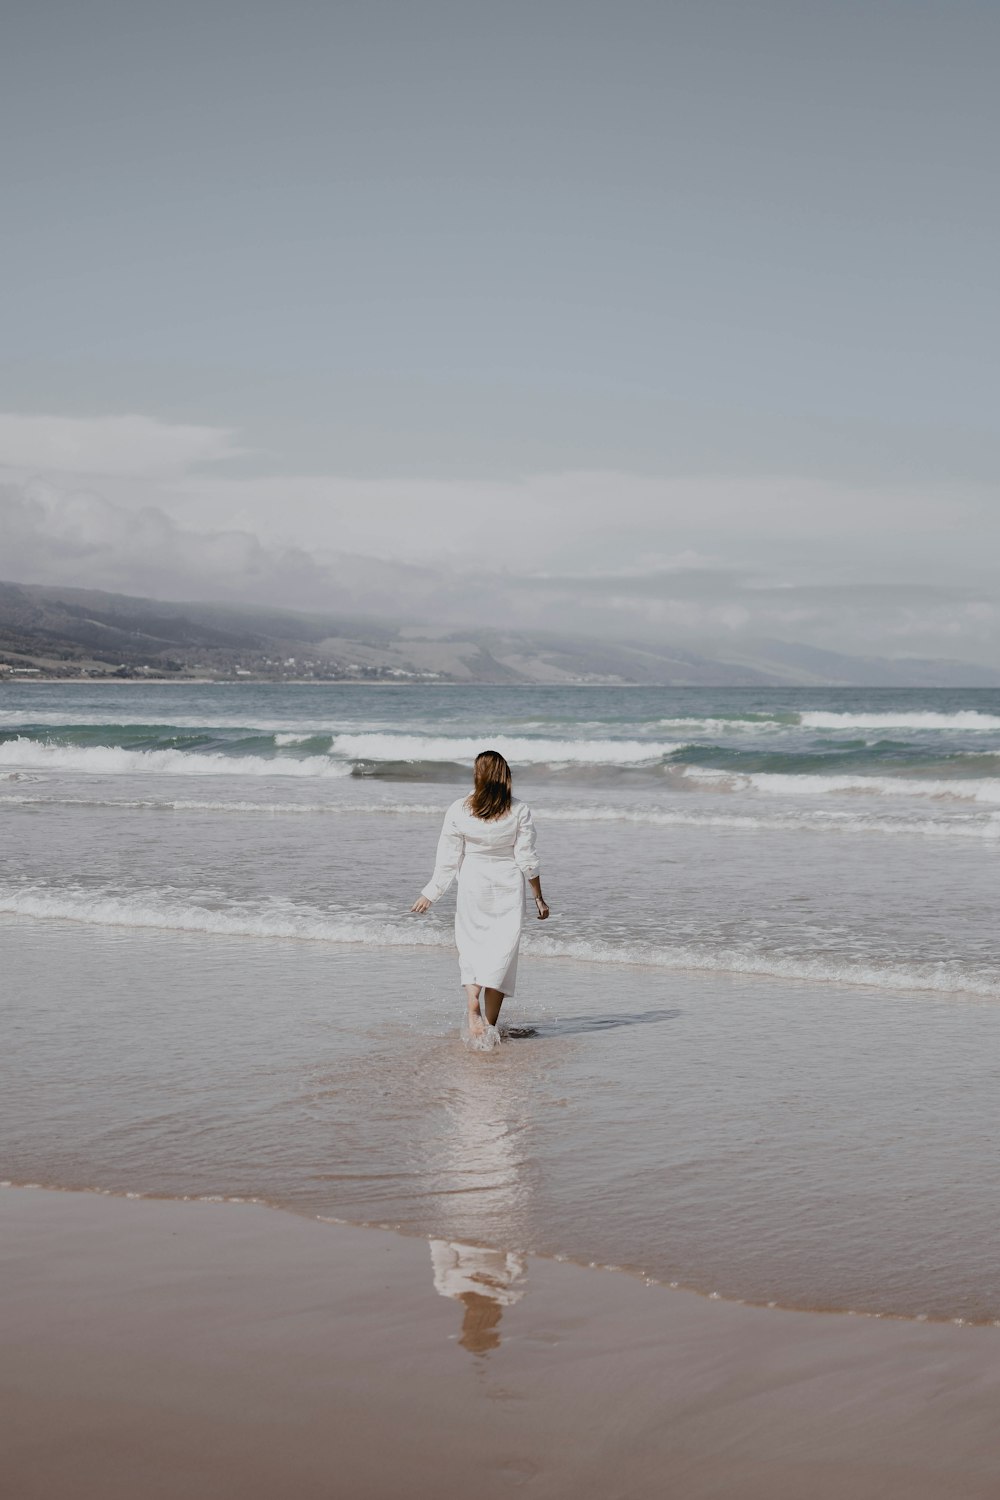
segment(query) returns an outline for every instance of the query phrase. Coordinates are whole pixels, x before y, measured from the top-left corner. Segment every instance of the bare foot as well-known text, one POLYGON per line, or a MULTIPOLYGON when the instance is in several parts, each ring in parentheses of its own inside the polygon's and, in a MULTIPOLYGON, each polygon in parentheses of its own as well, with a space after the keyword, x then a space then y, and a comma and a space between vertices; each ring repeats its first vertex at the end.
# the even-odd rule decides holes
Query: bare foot
POLYGON ((468 1014, 469 1033, 471 1038, 479 1038, 483 1036, 485 1032, 486 1026, 484 1019, 480 1013, 470 1011, 468 1014))

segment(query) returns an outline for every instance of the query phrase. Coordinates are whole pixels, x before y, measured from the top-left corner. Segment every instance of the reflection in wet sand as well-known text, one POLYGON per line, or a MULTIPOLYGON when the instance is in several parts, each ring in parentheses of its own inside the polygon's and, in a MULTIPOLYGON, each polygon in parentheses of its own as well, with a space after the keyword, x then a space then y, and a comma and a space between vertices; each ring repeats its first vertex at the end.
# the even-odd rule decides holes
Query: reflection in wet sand
POLYGON ((435 1290, 441 1295, 463 1303, 464 1313, 459 1343, 472 1354, 483 1355, 498 1347, 500 1342, 499 1326, 504 1307, 512 1305, 523 1297, 526 1268, 523 1259, 514 1253, 441 1240, 431 1240, 430 1245, 435 1290))
MULTIPOLYGON (((466 1233, 507 1244, 516 1243, 529 1191, 528 1175, 517 1145, 529 1103, 518 1075, 495 1056, 483 1064, 456 1068, 445 1102, 451 1121, 439 1162, 439 1175, 461 1196, 466 1233)), ((474 1355, 484 1355, 500 1345, 499 1326, 504 1308, 523 1297, 526 1266, 523 1257, 511 1250, 478 1246, 462 1240, 432 1239, 430 1243, 435 1291, 462 1303, 464 1313, 459 1343, 474 1355)))

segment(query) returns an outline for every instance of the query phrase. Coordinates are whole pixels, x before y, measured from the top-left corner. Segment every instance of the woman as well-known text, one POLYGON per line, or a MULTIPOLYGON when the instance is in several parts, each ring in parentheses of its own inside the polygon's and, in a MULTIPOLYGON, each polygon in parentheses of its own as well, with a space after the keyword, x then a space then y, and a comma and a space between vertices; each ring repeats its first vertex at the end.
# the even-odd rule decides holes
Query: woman
POLYGON ((473 793, 449 806, 439 841, 434 874, 410 910, 422 914, 448 889, 457 872, 459 877, 455 922, 461 981, 467 994, 470 1036, 483 1037, 487 1026, 495 1026, 504 997, 514 993, 525 898, 525 878, 530 882, 539 920, 546 920, 550 912, 542 894, 532 818, 528 806, 513 798, 511 770, 503 755, 487 750, 476 756, 473 793))

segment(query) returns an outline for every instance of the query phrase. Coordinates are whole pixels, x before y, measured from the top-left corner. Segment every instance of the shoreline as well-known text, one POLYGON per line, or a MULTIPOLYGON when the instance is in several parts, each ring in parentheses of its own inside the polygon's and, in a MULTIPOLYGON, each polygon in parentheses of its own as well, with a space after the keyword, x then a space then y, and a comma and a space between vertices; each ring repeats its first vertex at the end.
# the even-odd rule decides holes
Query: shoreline
POLYGON ((522 691, 529 688, 546 691, 579 690, 770 694, 775 693, 797 693, 802 694, 855 692, 875 695, 908 693, 993 694, 1000 692, 1000 683, 959 684, 947 683, 880 683, 773 681, 757 683, 640 682, 609 679, 595 680, 541 680, 537 678, 501 682, 477 679, 449 680, 415 677, 403 680, 363 678, 298 678, 278 679, 263 677, 178 678, 175 673, 159 677, 117 677, 112 672, 93 677, 0 673, 0 684, 31 685, 103 684, 133 686, 179 685, 307 687, 346 687, 456 689, 476 688, 494 691, 522 691))
MULTIPOLYGON (((544 682, 536 679, 501 683, 480 680, 444 681, 417 678, 397 681, 361 678, 314 679, 233 678, 119 677, 109 673, 91 678, 82 676, 60 677, 0 675, 0 684, 46 686, 74 684, 90 685, 101 684, 124 686, 180 686, 207 685, 221 687, 269 686, 278 687, 335 687, 461 689, 473 688, 515 691, 532 688, 550 691, 557 689, 594 689, 642 691, 735 691, 760 692, 760 687, 742 684, 714 689, 693 683, 674 684, 603 681, 544 682)), ((987 687, 954 690, 946 686, 929 691, 969 691, 996 692, 997 688, 987 687)), ((789 684, 790 690, 810 691, 808 685, 789 684)), ((880 691, 891 692, 907 691, 906 687, 886 687, 880 691)), ((776 685, 777 689, 785 691, 784 685, 776 685)))
POLYGON ((470 1272, 465 1246, 310 1220, 248 1204, 123 1198, 27 1187, 0 1193, 5 1297, 1 1306, 7 1485, 22 1500, 236 1500, 269 1500, 283 1492, 304 1500, 381 1500, 404 1489, 456 1499, 472 1486, 489 1500, 517 1489, 536 1499, 682 1496, 690 1500, 902 1500, 988 1500, 1000 1490, 1000 1364, 993 1330, 756 1308, 678 1294, 636 1279, 528 1257, 470 1272))
POLYGON ((536 1028, 487 1059, 466 1052, 459 1039, 459 997, 451 946, 397 948, 115 928, 19 915, 0 919, 4 937, 7 1027, 19 1042, 4 1097, 5 1177, 27 1184, 173 1197, 256 1197, 309 1219, 326 1217, 611 1267, 723 1303, 986 1325, 1000 1317, 989 1159, 973 1153, 996 1108, 989 1059, 996 1052, 1000 1013, 995 1005, 881 992, 709 974, 666 978, 651 991, 648 971, 558 959, 536 965, 509 1022, 536 1028), (767 1135, 756 1123, 768 1108, 767 1135))
MULTIPOLYGON (((812 1318, 862 1320, 928 1327, 947 1327, 972 1331, 1000 1330, 1000 1318, 979 1318, 826 1306, 808 1306, 776 1301, 756 1301, 707 1290, 686 1282, 665 1280, 627 1262, 613 1264, 579 1258, 567 1253, 549 1253, 541 1250, 500 1252, 484 1241, 464 1240, 469 1249, 529 1257, 533 1262, 619 1277, 672 1296, 690 1297, 704 1303, 812 1318)), ((5 1194, 37 1193, 86 1199, 106 1199, 129 1203, 212 1206, 217 1209, 252 1208, 310 1224, 377 1235, 390 1235, 409 1242, 433 1243, 437 1237, 425 1230, 385 1222, 318 1214, 260 1196, 217 1193, 174 1195, 149 1191, 2 1179, 0 1183, 0 1205, 5 1194)))

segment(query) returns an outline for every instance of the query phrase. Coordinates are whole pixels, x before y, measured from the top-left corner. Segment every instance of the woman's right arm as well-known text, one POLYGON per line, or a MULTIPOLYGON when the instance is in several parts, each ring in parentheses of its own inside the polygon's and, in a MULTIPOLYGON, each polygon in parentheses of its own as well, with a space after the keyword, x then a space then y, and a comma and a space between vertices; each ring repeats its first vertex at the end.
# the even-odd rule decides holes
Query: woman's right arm
POLYGON ((445 817, 438 845, 433 876, 412 906, 411 911, 418 913, 426 912, 432 903, 447 891, 460 867, 464 853, 464 837, 459 828, 455 809, 450 807, 445 817))

